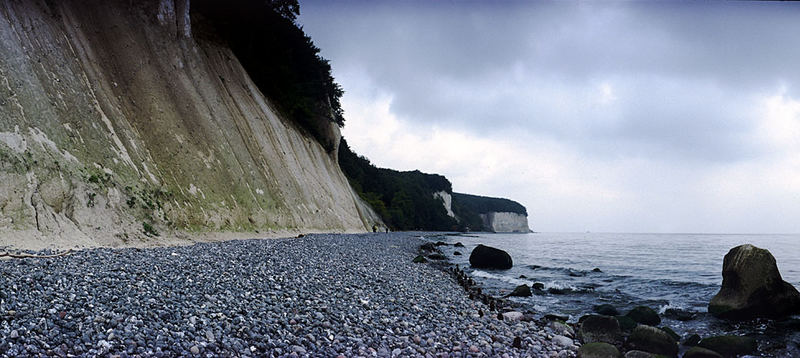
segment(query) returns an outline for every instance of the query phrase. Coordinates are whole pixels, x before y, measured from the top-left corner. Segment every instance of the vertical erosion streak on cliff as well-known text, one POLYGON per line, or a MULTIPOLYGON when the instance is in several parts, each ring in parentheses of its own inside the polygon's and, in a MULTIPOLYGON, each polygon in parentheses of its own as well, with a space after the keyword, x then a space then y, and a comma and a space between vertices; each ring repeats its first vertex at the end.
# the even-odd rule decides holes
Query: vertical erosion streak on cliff
POLYGON ((133 2, 118 0, 64 1, 60 2, 0 0, 0 109, 0 232, 29 232, 46 242, 54 236, 86 244, 122 244, 157 234, 142 229, 151 224, 165 232, 175 229, 204 230, 240 230, 273 229, 363 231, 376 216, 357 199, 334 159, 315 141, 283 120, 255 86, 230 49, 220 43, 192 38, 187 0, 175 5, 172 0, 133 2), (43 217, 52 217, 51 223, 38 221, 43 217))

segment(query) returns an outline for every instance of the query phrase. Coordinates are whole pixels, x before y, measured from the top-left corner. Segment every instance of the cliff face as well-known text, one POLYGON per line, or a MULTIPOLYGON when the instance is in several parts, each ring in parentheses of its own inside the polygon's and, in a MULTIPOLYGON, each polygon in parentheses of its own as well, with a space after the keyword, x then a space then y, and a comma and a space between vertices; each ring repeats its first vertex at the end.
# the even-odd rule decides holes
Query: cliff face
MULTIPOLYGON (((151 240, 156 234, 184 230, 300 230, 363 231, 379 219, 353 192, 336 162, 336 152, 330 152, 278 116, 272 104, 260 93, 229 48, 221 43, 195 38, 188 0, 136 1, 1 1, 0 6, 0 211, 0 237, 18 234, 46 243, 58 241, 80 245, 115 245, 137 240, 151 240)), ((333 124, 330 129, 338 137, 338 128, 333 124)))
POLYGON ((494 232, 513 232, 526 233, 531 231, 529 230, 527 216, 518 213, 508 212, 489 212, 480 214, 480 216, 484 223, 484 227, 488 230, 494 232))

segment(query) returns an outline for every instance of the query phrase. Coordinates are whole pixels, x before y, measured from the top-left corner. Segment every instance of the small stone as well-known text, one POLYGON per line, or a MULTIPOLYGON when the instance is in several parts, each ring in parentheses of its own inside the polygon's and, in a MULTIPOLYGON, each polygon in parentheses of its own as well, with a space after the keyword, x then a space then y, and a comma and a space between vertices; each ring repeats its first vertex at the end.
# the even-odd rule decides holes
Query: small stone
POLYGON ((481 351, 480 350, 478 346, 473 345, 471 347, 470 345, 469 351, 473 353, 477 353, 481 351))
POLYGON ((194 355, 198 355, 200 352, 200 351, 199 347, 195 345, 190 348, 190 353, 194 355))
POLYGON ((398 348, 395 348, 392 352, 392 357, 395 357, 399 356, 402 352, 402 350, 398 348))
POLYGON ((17 330, 12 330, 9 335, 10 340, 11 339, 15 339, 19 338, 19 334, 17 330))

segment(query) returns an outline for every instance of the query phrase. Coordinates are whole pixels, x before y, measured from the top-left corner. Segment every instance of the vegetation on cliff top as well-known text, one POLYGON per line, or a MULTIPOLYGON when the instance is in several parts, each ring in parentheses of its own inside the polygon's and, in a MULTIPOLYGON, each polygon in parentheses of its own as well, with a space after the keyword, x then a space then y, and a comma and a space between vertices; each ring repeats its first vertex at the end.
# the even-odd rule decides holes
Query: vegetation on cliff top
POLYGON ((295 22, 300 9, 296 0, 241 0, 230 3, 211 0, 192 1, 192 12, 214 28, 213 36, 219 37, 229 45, 249 75, 264 95, 271 99, 283 114, 300 127, 308 131, 321 143, 327 143, 323 129, 325 122, 331 121, 340 126, 345 125, 340 101, 343 91, 333 78, 329 62, 319 54, 320 50, 295 22))

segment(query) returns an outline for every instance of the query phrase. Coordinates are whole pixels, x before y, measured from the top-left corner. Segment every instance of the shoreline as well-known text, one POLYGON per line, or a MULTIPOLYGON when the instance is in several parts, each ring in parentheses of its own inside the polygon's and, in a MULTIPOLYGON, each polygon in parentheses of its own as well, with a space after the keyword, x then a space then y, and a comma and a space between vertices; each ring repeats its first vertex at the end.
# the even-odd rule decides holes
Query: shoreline
POLYGON ((471 299, 447 272, 432 265, 411 263, 423 241, 421 233, 313 234, 298 238, 240 240, 196 243, 188 246, 141 248, 91 248, 53 259, 17 259, 0 261, 0 281, 3 287, 0 309, 0 354, 58 354, 131 356, 215 354, 219 355, 266 356, 507 356, 574 357, 577 347, 559 338, 552 329, 535 322, 499 320, 491 315, 479 315, 479 311, 489 312, 487 305, 471 299))

